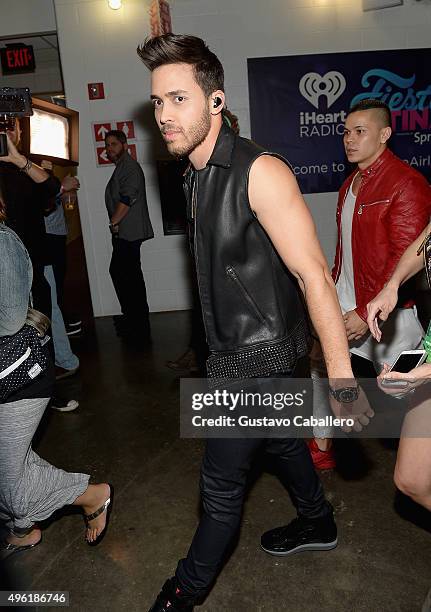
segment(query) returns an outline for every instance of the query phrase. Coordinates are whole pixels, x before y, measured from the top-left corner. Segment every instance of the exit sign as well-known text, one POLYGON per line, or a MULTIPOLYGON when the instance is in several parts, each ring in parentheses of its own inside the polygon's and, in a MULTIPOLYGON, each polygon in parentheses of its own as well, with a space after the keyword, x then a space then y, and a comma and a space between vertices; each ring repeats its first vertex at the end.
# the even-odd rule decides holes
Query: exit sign
POLYGON ((21 45, 7 45, 6 48, 1 48, 0 53, 2 69, 4 75, 24 73, 35 71, 35 62, 33 48, 31 45, 19 44, 21 45))

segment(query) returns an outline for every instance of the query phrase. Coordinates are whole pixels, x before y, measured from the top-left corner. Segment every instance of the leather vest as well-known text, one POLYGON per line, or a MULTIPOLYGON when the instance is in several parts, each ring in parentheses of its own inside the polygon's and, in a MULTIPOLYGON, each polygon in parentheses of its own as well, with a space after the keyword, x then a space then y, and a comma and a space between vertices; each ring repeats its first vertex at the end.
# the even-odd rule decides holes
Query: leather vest
POLYGON ((223 124, 212 154, 205 168, 197 171, 190 165, 184 176, 184 185, 189 223, 193 224, 191 228, 192 244, 204 324, 210 353, 207 363, 207 373, 214 386, 219 379, 232 379, 267 376, 292 371, 298 358, 308 353, 310 340, 305 312, 296 281, 285 266, 250 207, 248 196, 248 178, 251 165, 261 155, 269 153, 249 140, 236 136, 232 130, 223 124))

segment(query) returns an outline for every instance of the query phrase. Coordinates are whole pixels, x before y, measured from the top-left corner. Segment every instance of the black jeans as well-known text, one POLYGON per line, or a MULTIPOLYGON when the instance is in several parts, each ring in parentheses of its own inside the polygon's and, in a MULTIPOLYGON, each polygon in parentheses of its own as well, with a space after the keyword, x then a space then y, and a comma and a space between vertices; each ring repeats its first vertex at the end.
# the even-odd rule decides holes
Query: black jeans
POLYGON ((52 307, 50 286, 44 275, 44 265, 38 262, 32 262, 33 268, 33 276, 31 292, 32 292, 33 306, 35 309, 41 312, 50 319, 52 318, 52 307))
POLYGON ((202 506, 202 515, 186 558, 179 561, 176 574, 180 589, 187 595, 200 597, 206 593, 220 570, 226 555, 239 528, 248 475, 254 457, 259 450, 264 450, 272 455, 276 464, 277 473, 282 483, 288 490, 299 515, 314 518, 326 515, 329 511, 321 483, 315 471, 307 445, 303 439, 208 439, 202 465, 200 483, 202 506))
POLYGON ((147 300, 146 288, 141 268, 140 251, 142 240, 128 241, 114 236, 112 240, 113 249, 111 261, 109 270, 118 299, 120 303, 122 312, 125 316, 129 325, 135 334, 149 335, 150 331, 149 318, 149 310, 147 300))

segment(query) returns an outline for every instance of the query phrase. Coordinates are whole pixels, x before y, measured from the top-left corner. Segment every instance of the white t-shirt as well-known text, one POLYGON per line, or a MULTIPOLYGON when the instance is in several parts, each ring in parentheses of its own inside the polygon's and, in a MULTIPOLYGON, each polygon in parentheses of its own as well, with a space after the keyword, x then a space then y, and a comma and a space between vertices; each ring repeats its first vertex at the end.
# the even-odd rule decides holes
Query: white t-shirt
POLYGON ((339 278, 336 285, 339 302, 343 313, 350 311, 356 308, 356 300, 354 282, 354 278, 351 240, 352 234, 352 224, 356 198, 352 190, 353 181, 345 198, 341 219, 341 235, 342 257, 342 264, 339 278))

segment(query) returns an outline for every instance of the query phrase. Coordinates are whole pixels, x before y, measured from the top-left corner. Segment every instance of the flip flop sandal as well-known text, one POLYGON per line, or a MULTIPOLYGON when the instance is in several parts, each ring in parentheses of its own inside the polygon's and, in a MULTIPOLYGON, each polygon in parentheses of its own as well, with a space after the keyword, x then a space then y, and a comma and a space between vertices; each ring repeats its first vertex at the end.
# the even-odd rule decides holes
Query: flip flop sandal
POLYGON ((94 513, 88 515, 84 514, 84 520, 87 528, 90 528, 90 522, 95 519, 99 516, 106 511, 106 521, 105 526, 103 530, 96 539, 92 542, 87 542, 88 545, 93 546, 100 544, 106 533, 109 523, 110 515, 112 510, 114 490, 112 485, 109 485, 110 490, 110 494, 108 498, 101 507, 97 509, 94 513))
POLYGON ((0 543, 0 560, 3 561, 18 552, 24 551, 33 548, 41 543, 41 538, 39 541, 33 544, 25 545, 17 545, 9 543, 5 540, 0 543))

